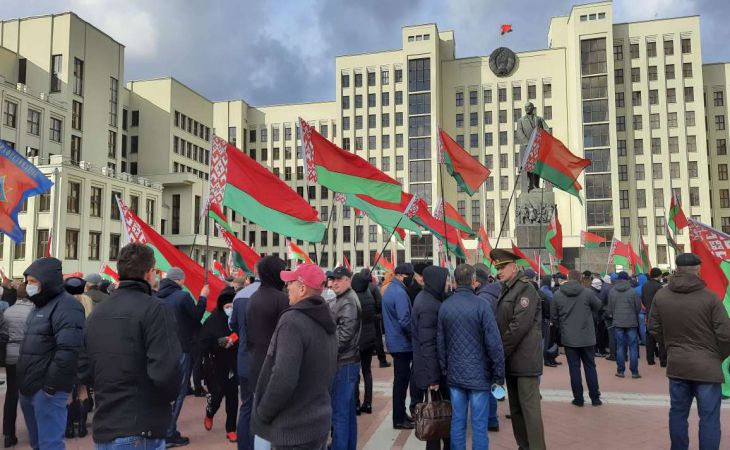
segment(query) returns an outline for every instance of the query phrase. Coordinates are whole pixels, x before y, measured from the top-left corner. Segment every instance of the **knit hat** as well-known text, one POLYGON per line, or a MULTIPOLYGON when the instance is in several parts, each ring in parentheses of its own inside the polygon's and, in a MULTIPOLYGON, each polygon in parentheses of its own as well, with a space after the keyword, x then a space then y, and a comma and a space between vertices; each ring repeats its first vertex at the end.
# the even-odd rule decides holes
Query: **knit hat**
POLYGON ((185 275, 182 269, 181 269, 177 267, 172 267, 167 271, 166 278, 167 278, 174 281, 180 281, 184 279, 185 279, 185 275))
POLYGON ((602 281, 600 279, 596 278, 592 280, 591 285, 593 288, 598 290, 601 289, 602 285, 602 281))
POLYGON ((622 271, 618 273, 618 279, 621 280, 630 280, 630 277, 628 273, 624 271, 622 271))

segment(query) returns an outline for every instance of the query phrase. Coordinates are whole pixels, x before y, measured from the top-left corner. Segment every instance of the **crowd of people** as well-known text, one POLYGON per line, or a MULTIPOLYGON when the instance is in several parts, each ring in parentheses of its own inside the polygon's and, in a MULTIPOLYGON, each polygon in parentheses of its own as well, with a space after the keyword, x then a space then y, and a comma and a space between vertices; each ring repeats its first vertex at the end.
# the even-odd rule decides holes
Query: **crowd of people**
POLYGON ((355 450, 358 438, 358 415, 373 413, 373 355, 381 368, 393 366, 392 427, 411 431, 419 418, 416 405, 435 399, 450 400, 452 411, 449 437, 426 442, 426 449, 467 449, 467 424, 470 420, 471 449, 488 449, 489 434, 500 430, 498 403, 507 391, 508 417, 519 449, 546 449, 539 382, 544 369, 559 366, 562 346, 569 371, 573 406, 584 407, 584 374, 591 406, 602 405, 595 357, 616 361, 616 377, 625 378, 627 361, 632 378, 640 378, 639 347, 645 344, 646 364, 666 366, 671 404, 668 426, 673 449, 689 448, 688 415, 694 399, 698 404, 700 449, 720 448, 721 362, 730 355, 730 319, 723 305, 699 277, 700 259, 692 254, 679 254, 673 275, 654 268, 648 274, 631 277, 626 271, 602 276, 588 271, 544 276, 519 268, 517 255, 497 248, 490 254, 497 276, 484 264, 459 264, 454 270, 422 263, 401 263, 381 281, 366 268, 354 274, 344 266, 326 272, 314 264, 302 264, 290 271, 277 255, 260 259, 253 279, 232 278, 210 307, 208 285, 194 298, 186 287, 185 271, 170 267, 161 280, 153 250, 139 243, 122 247, 117 264, 119 282, 111 284, 96 274, 65 278, 60 260, 40 257, 25 270, 22 281, 3 278, 0 308, 0 364, 5 367, 7 386, 3 415, 4 447, 17 445, 16 412, 20 402, 32 449, 64 449, 64 439, 87 436, 89 423, 96 449, 161 449, 191 444, 176 425, 187 395, 207 396, 201 425, 210 432, 219 409, 224 405, 226 439, 241 449, 312 449, 355 450))

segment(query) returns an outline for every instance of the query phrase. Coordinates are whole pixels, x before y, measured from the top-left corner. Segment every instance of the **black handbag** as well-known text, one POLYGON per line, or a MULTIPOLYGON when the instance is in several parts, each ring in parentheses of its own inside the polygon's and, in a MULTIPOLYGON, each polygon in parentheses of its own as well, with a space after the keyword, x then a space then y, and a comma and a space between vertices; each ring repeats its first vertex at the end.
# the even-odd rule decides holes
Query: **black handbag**
POLYGON ((444 439, 449 437, 451 424, 452 412, 451 402, 441 398, 441 394, 436 391, 431 391, 430 389, 425 392, 425 402, 416 405, 414 417, 415 421, 415 434, 417 438, 422 441, 435 441, 444 439), (437 395, 439 400, 433 399, 437 395))

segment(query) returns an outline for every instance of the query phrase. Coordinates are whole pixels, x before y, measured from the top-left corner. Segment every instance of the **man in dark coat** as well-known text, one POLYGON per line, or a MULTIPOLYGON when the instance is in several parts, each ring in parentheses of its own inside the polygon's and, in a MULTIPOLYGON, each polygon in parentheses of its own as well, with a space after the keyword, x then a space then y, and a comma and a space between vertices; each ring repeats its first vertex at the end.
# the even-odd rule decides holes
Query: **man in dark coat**
POLYGON ((497 321, 501 335, 506 363, 506 379, 513 432, 519 447, 532 450, 545 450, 544 431, 540 404, 539 377, 542 373, 543 364, 541 327, 542 317, 540 297, 530 281, 519 269, 516 264, 518 256, 506 250, 495 249, 489 254, 499 272, 498 276, 503 285, 497 308, 497 321))
POLYGON ((668 286, 660 290, 653 299, 648 329, 657 341, 665 346, 668 356, 667 376, 669 380, 670 399, 669 428, 672 449, 685 449, 689 448, 688 417, 694 399, 696 399, 699 418, 699 449, 720 449, 721 431, 720 413, 721 405, 721 384, 724 380, 722 363, 730 354, 730 319, 721 299, 706 287, 706 283, 699 278, 701 260, 695 255, 690 253, 677 256, 676 261, 677 269, 675 275, 671 277, 668 286))
POLYGON ((356 293, 360 303, 361 309, 361 330, 359 343, 360 359, 362 376, 364 383, 364 398, 361 404, 360 399, 359 388, 356 388, 357 414, 365 413, 372 414, 372 408, 373 382, 371 369, 372 357, 375 351, 376 331, 376 308, 375 301, 369 288, 370 282, 369 270, 365 273, 361 272, 353 276, 352 281, 352 288, 356 293))
POLYGON ((639 314, 641 310, 641 300, 631 285, 628 273, 620 272, 616 283, 609 293, 608 298, 608 313, 612 320, 613 330, 615 337, 617 370, 616 377, 624 378, 626 349, 628 345, 630 368, 633 378, 641 378, 638 367, 638 358, 639 344, 638 340, 639 314))
POLYGON ((600 394, 594 354, 596 340, 593 315, 601 310, 601 303, 591 290, 583 287, 581 273, 572 269, 568 276, 568 282, 562 285, 554 295, 550 308, 551 321, 559 328, 569 368, 571 387, 574 398, 572 403, 577 406, 583 406, 584 402, 581 369, 581 362, 586 375, 586 379, 592 404, 596 406, 601 405, 600 394))
POLYGON ((100 287, 101 283, 104 281, 101 276, 97 273, 90 273, 83 279, 87 282, 84 287, 85 292, 92 300, 94 306, 98 305, 109 298, 109 295, 105 292, 101 292, 100 287))
POLYGON ((499 331, 490 305, 473 293, 476 278, 474 268, 467 264, 461 264, 455 268, 454 276, 457 286, 456 290, 444 303, 439 312, 437 342, 440 367, 447 380, 452 405, 451 440, 453 448, 466 448, 466 425, 469 406, 471 407, 472 441, 472 448, 488 448, 489 442, 487 427, 489 412, 489 398, 493 384, 503 385, 505 373, 504 358, 499 331))
POLYGON ((171 418, 170 404, 178 396, 181 374, 179 364, 181 351, 173 312, 152 295, 151 285, 156 279, 154 251, 143 244, 129 244, 120 250, 117 266, 120 278, 119 286, 109 298, 95 307, 86 324, 85 345, 89 360, 89 373, 81 379, 94 387, 96 407, 93 418, 93 437, 96 444, 121 445, 124 441, 129 446, 139 448, 158 448, 165 445, 164 441, 171 418))
POLYGON ((167 431, 166 442, 167 447, 186 446, 189 442, 189 438, 182 436, 177 429, 177 422, 188 388, 192 367, 191 353, 195 336, 201 325, 201 321, 205 310, 209 287, 204 285, 197 302, 193 298, 189 292, 183 290, 185 283, 185 275, 182 269, 173 267, 168 270, 166 278, 161 281, 157 296, 165 306, 169 307, 174 313, 177 325, 178 336, 182 353, 180 359, 181 377, 178 396, 173 407, 173 411, 171 421, 167 431))
POLYGON ((239 345, 238 360, 238 372, 241 402, 238 423, 238 450, 249 450, 253 444, 253 436, 250 432, 250 422, 253 392, 280 314, 289 307, 289 300, 283 290, 284 284, 280 276, 287 266, 277 255, 268 255, 259 260, 256 270, 261 284, 249 298, 239 297, 234 303, 233 311, 229 323, 231 329, 237 333, 243 345, 239 345))
POLYGON ((21 408, 24 415, 32 448, 62 448, 67 419, 66 403, 77 377, 77 362, 82 343, 85 319, 83 307, 76 299, 64 290, 61 260, 53 258, 40 258, 33 262, 24 273, 27 283, 26 290, 30 300, 37 307, 29 316, 24 340, 21 346, 17 369, 21 408))
MULTIPOLYGON (((441 398, 448 399, 448 387, 440 369, 437 347, 438 314, 446 295, 446 284, 449 274, 446 268, 435 266, 428 266, 423 272, 424 287, 416 298, 412 312, 413 373, 411 382, 420 391, 425 392, 429 389, 440 392, 441 398)), ((427 441, 426 450, 439 450, 441 446, 441 441, 427 441)), ((444 450, 450 449, 450 439, 443 439, 443 446, 444 450)))
POLYGON ((371 278, 368 289, 375 302, 376 311, 375 324, 375 331, 376 335, 375 346, 375 352, 379 361, 379 368, 387 368, 392 366, 387 360, 383 343, 382 299, 382 294, 369 269, 363 268, 361 274, 370 276, 371 278))
MULTIPOLYGON (((649 280, 642 286, 641 295, 642 304, 646 313, 647 323, 650 316, 651 308, 653 300, 656 294, 663 287, 661 280, 663 275, 661 270, 655 267, 650 270, 649 275, 649 280)), ((646 334, 646 347, 645 347, 647 362, 648 365, 655 365, 655 356, 659 355, 660 367, 666 367, 667 363, 667 355, 664 346, 659 343, 650 332, 646 334)))

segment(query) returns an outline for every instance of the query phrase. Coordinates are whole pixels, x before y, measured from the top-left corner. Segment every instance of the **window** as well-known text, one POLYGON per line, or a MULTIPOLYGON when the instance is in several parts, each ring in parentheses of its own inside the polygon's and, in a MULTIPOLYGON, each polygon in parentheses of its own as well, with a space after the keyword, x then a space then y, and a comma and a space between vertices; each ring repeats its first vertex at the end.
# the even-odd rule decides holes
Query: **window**
POLYGON ((388 85, 389 83, 389 70, 385 69, 383 70, 381 70, 381 85, 388 85))
POLYGON ((683 74, 684 78, 693 78, 693 74, 692 63, 690 62, 686 63, 683 63, 683 74))
POLYGON ((690 187, 690 206, 700 206, 700 198, 699 187, 690 187))
POLYGON ((474 112, 470 113, 470 126, 478 126, 478 114, 479 113, 474 112))
POLYGON ((599 122, 608 121, 608 100, 592 100, 590 101, 583 101, 583 119, 584 123, 599 122))
POLYGON ((722 217, 722 223, 721 227, 723 232, 728 233, 730 233, 730 217, 722 217))
POLYGON ((676 103, 676 89, 674 88, 671 88, 667 89, 666 94, 667 103, 673 104, 676 103))
POLYGON ((657 55, 656 46, 656 42, 647 42, 647 56, 650 57, 656 57, 657 55))
POLYGON ((675 66, 672 64, 668 64, 665 68, 665 77, 667 80, 671 80, 675 79, 675 66))
POLYGON ((718 107, 723 106, 724 106, 724 92, 722 91, 714 91, 713 94, 713 98, 714 106, 718 107))
POLYGON ((118 80, 110 76, 110 102, 109 121, 109 125, 115 127, 117 126, 118 110, 118 80))
POLYGON ((727 154, 727 150, 726 139, 717 139, 716 142, 716 149, 717 155, 725 155, 727 154))
POLYGON ((402 105, 403 103, 403 92, 401 91, 396 91, 395 94, 395 100, 394 98, 395 105, 402 105))
POLYGON ((529 100, 533 100, 537 98, 536 93, 536 85, 532 84, 533 85, 528 85, 528 98, 529 100))
POLYGON ((100 258, 100 249, 101 233, 97 232, 89 232, 89 246, 88 259, 91 260, 98 261, 100 258))
POLYGON ((720 207, 723 208, 730 208, 730 189, 720 189, 719 193, 720 201, 720 207))
POLYGON ((477 91, 472 90, 472 91, 469 92, 470 104, 471 105, 477 105, 478 103, 478 96, 477 91))
POLYGON ((345 110, 350 109, 350 97, 348 96, 343 96, 342 99, 342 109, 345 110))
POLYGON ((514 109, 513 110, 513 121, 518 121, 521 117, 521 109, 517 108, 516 108, 514 109))
POLYGON ((689 177, 692 178, 698 178, 698 165, 697 161, 688 161, 688 169, 689 177))
POLYGON ((599 76, 597 77, 584 77, 581 82, 582 94, 583 100, 592 99, 604 98, 608 97, 607 82, 607 76, 599 76))
POLYGON ((509 188, 509 180, 508 176, 501 176, 500 179, 500 189, 503 191, 507 191, 509 188))
POLYGON ((722 181, 724 181, 728 180, 728 165, 726 164, 718 164, 718 179, 722 181))
POLYGON ((606 42, 604 38, 597 39, 581 40, 581 73, 584 75, 603 73, 607 72, 606 52, 606 42))
POLYGON ((685 54, 691 53, 691 39, 689 38, 683 38, 682 40, 681 38, 681 43, 682 53, 685 54))
POLYGON ((476 148, 479 146, 478 143, 478 134, 474 133, 475 134, 470 134, 470 147, 472 148, 476 148))
POLYGON ((614 74, 615 85, 616 84, 623 84, 624 82, 624 73, 623 69, 615 69, 614 74))
POLYGON ((28 110, 27 127, 27 133, 38 136, 40 133, 40 112, 29 108, 28 110))
POLYGON ((60 143, 62 140, 62 120, 57 118, 51 117, 50 122, 51 120, 50 135, 50 140, 56 142, 60 143))
POLYGON ((614 57, 615 61, 621 61, 624 59, 623 54, 623 45, 614 45, 614 57))
POLYGON ((463 106, 463 92, 456 92, 455 97, 455 106, 459 107, 463 106))
POLYGON ((498 116, 499 122, 500 124, 504 124, 507 123, 507 111, 505 110, 499 110, 498 115, 499 113, 499 118, 498 116))
POLYGON ((625 106, 624 93, 622 92, 617 92, 615 95, 615 104, 616 108, 622 108, 625 106))
POLYGON ((355 83, 354 81, 355 87, 362 87, 362 73, 355 73, 355 83))
POLYGON ((506 131, 500 131, 499 134, 499 145, 507 145, 508 143, 508 136, 506 131))
POLYGON ((664 53, 667 57, 674 54, 673 40, 665 40, 664 43, 664 53))
POLYGON ((619 200, 621 209, 628 209, 629 207, 629 191, 627 190, 620 190, 620 195, 619 200))
POLYGON ((642 102, 641 101, 641 92, 639 91, 633 91, 632 94, 632 105, 635 106, 640 106, 642 102))
POLYGON ((422 58, 420 59, 413 59, 408 61, 409 79, 409 92, 430 90, 430 58, 422 58))
POLYGON ((649 104, 652 105, 658 105, 659 103, 659 97, 658 90, 650 90, 649 93, 649 104))
POLYGON ((78 246, 79 230, 66 229, 66 236, 65 259, 76 260, 78 259, 78 246))
POLYGON ((368 128, 375 128, 376 126, 376 116, 375 114, 371 114, 369 115, 368 116, 368 128))
POLYGON ((627 149, 626 140, 618 140, 617 143, 617 150, 618 156, 626 156, 627 154, 627 149))
POLYGON ((382 149, 389 149, 390 147, 390 135, 382 135, 381 140, 381 145, 382 149))
POLYGON ((484 134, 484 143, 485 147, 491 147, 493 144, 493 134, 492 132, 488 132, 484 134))
POLYGON ((373 107, 377 106, 376 103, 376 94, 372 93, 371 92, 368 96, 367 106, 369 107, 373 107))
POLYGON ((396 170, 403 170, 404 168, 404 157, 402 156, 396 156, 396 170))
POLYGON ((368 139, 368 148, 369 150, 373 150, 376 149, 376 136, 369 136, 368 139))
POLYGON ((117 133, 113 131, 109 130, 108 133, 108 157, 111 158, 116 158, 116 151, 117 133))
POLYGON ((62 64, 62 55, 52 55, 51 66, 51 78, 50 91, 51 93, 60 92, 62 84, 61 80, 62 64))
POLYGON ((398 83, 402 82, 402 69, 398 68, 396 68, 395 71, 395 82, 398 83))
MULTIPOLYGON (((46 249, 48 244, 50 233, 48 229, 38 229, 36 233, 36 247, 35 258, 40 258, 46 256, 46 249)), ((2 246, 0 246, 0 251, 2 250, 2 246)), ((16 254, 16 260, 18 257, 16 254)))
POLYGON ((652 178, 656 180, 661 180, 663 177, 663 164, 661 163, 653 163, 652 166, 652 178))
POLYGON ((507 98, 507 92, 506 88, 498 88, 498 101, 501 102, 506 102, 507 98))
POLYGON ((693 87, 686 87, 685 86, 684 91, 685 102, 693 102, 694 100, 694 92, 693 87))
POLYGON ((69 191, 67 195, 67 212, 79 214, 80 210, 80 195, 81 187, 80 183, 74 182, 69 182, 69 191))
POLYGON ((609 226, 613 224, 612 215, 612 200, 595 200, 593 201, 588 201, 586 205, 587 223, 588 226, 609 226))
POLYGON ((512 93, 513 101, 517 101, 521 100, 521 87, 519 86, 513 86, 512 91, 512 93))
POLYGON ((651 138, 651 153, 654 154, 660 154, 661 152, 661 139, 659 138, 651 138))
POLYGON ((491 125, 493 122, 493 116, 492 111, 485 111, 484 114, 484 124, 487 125, 491 125))
POLYGON ((368 86, 375 86, 376 82, 376 73, 373 71, 368 71, 367 74, 367 82, 368 86))
POLYGON ((346 88, 350 86, 350 78, 348 74, 341 74, 341 86, 344 88, 346 88))
POLYGON ((640 72, 640 68, 632 68, 631 71, 631 78, 632 82, 640 82, 641 80, 640 72))
POLYGON ((601 147, 609 145, 609 124, 598 124, 596 125, 584 125, 584 147, 601 147))
POLYGON ((621 234, 624 236, 629 236, 630 234, 630 218, 622 217, 621 220, 621 234))
POLYGON ((639 44, 630 44, 630 55, 631 59, 638 59, 639 57, 639 44))
POLYGON ((455 119, 455 124, 457 128, 462 128, 464 120, 463 113, 457 113, 455 119))
POLYGON ((641 235, 648 235, 648 221, 647 217, 638 217, 638 225, 639 231, 641 235))
POLYGON ((3 121, 4 125, 11 128, 15 128, 17 123, 17 103, 6 100, 4 104, 4 117, 3 121))
POLYGON ((464 146, 464 135, 456 135, 456 141, 459 146, 463 148, 464 146))
POLYGON ((670 177, 674 179, 679 178, 680 178, 680 166, 679 162, 671 162, 670 165, 670 177))
POLYGON ((490 89, 484 89, 483 94, 484 103, 487 104, 492 103, 492 90, 490 89))
POLYGON ((645 178, 645 171, 644 164, 636 164, 635 167, 635 176, 637 181, 640 180, 644 180, 645 178))
POLYGON ((74 84, 73 93, 79 96, 83 96, 83 91, 84 69, 84 62, 78 58, 74 58, 74 84))
POLYGON ((665 220, 663 216, 656 216, 655 219, 655 233, 657 236, 662 235, 664 234, 665 220))
POLYGON ((95 187, 91 186, 90 205, 90 216, 95 217, 101 217, 102 213, 102 187, 95 187))
POLYGON ((637 203, 637 208, 645 208, 646 206, 646 193, 645 189, 637 189, 636 191, 637 203))
POLYGON ((642 116, 640 115, 634 115, 633 118, 633 129, 636 130, 641 130, 643 125, 642 122, 642 116))
POLYGON ((723 115, 716 115, 715 118, 715 124, 716 130, 725 130, 725 116, 723 115))

